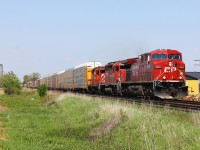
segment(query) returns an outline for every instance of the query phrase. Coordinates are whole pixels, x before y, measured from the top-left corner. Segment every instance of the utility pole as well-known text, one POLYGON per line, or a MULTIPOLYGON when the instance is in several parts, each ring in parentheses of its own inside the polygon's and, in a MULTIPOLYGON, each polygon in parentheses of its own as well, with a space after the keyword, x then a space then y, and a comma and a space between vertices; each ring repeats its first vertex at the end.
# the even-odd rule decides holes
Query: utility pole
MULTIPOLYGON (((4 76, 3 75, 3 64, 0 64, 0 77, 4 76)), ((0 88, 2 88, 2 84, 0 82, 0 88)))
POLYGON ((3 76, 3 64, 0 64, 0 77, 3 76))
MULTIPOLYGON (((194 66, 200 66, 200 59, 196 60, 194 60, 195 64, 194 62, 194 66)), ((200 78, 199 80, 199 93, 200 91, 200 78)))
POLYGON ((194 66, 200 66, 200 60, 194 60, 195 64, 194 62, 194 66))

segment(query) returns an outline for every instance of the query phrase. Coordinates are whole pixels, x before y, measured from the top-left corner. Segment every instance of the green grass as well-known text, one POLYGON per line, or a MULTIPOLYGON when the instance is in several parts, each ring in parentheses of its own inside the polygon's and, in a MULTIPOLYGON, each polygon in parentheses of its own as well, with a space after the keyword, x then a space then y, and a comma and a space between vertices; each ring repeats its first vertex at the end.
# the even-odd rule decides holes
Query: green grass
POLYGON ((152 107, 154 106, 134 105, 129 105, 125 103, 116 101, 103 101, 99 99, 95 99, 82 96, 67 95, 64 101, 61 101, 53 105, 46 107, 42 105, 39 97, 33 92, 26 92, 18 96, 0 96, 0 105, 4 105, 8 106, 8 111, 4 112, 0 112, 0 117, 2 117, 5 129, 6 141, 0 141, 0 149, 23 150, 42 150, 46 149, 50 150, 81 149, 160 149, 195 149, 193 150, 200 149, 200 112, 186 112, 157 108, 152 107), (99 126, 110 119, 117 116, 122 116, 122 120, 120 124, 114 128, 111 132, 97 139, 91 139, 90 134, 91 130, 99 126))

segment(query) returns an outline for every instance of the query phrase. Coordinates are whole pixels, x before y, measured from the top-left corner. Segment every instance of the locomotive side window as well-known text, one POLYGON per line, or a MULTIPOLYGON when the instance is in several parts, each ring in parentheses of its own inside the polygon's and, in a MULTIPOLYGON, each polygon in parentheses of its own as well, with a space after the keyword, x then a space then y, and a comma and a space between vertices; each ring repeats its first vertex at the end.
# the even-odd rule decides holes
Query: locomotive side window
POLYGON ((141 59, 142 64, 144 60, 144 56, 142 54, 141 59))
POLYGON ((115 71, 118 72, 119 71, 119 67, 115 67, 115 71))
POLYGON ((101 68, 100 73, 105 73, 105 71, 106 70, 102 69, 101 68))
POLYGON ((112 66, 106 66, 105 68, 106 72, 107 70, 111 70, 112 68, 112 66))
POLYGON ((170 59, 175 59, 180 60, 181 58, 182 57, 178 54, 169 54, 168 57, 170 59))
POLYGON ((155 54, 151 57, 155 60, 162 60, 167 58, 167 55, 165 54, 155 54))

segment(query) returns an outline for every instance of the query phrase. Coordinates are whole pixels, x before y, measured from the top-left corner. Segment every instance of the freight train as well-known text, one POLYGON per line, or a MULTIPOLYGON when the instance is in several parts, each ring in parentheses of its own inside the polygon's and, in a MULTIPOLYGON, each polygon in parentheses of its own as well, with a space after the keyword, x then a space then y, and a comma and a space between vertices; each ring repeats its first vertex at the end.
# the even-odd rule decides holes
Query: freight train
POLYGON ((65 70, 43 78, 39 79, 36 81, 31 81, 26 84, 27 87, 33 88, 37 88, 39 85, 44 84, 50 89, 54 90, 75 91, 93 93, 112 95, 122 95, 126 96, 143 97, 156 97, 160 99, 178 99, 182 98, 188 94, 188 88, 185 83, 185 64, 182 60, 182 53, 176 50, 166 49, 158 49, 147 53, 142 54, 135 58, 128 58, 128 59, 111 62, 107 63, 104 67, 100 62, 95 61, 82 64, 70 69, 65 70))

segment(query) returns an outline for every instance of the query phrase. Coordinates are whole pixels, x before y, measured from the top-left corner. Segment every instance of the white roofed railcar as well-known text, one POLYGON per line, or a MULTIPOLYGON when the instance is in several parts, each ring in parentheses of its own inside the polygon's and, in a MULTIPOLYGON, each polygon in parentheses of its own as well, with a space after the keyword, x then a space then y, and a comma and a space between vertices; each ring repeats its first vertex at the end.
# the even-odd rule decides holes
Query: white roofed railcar
POLYGON ((57 85, 58 90, 59 89, 64 89, 63 84, 65 81, 64 77, 64 73, 66 73, 66 70, 64 70, 57 73, 58 82, 57 85))
POLYGON ((35 88, 38 88, 40 85, 40 79, 37 79, 36 82, 35 88))
POLYGON ((91 80, 91 72, 93 68, 100 66, 102 66, 102 64, 100 62, 96 61, 91 61, 93 62, 89 62, 76 66, 74 69, 74 89, 76 90, 83 89, 88 90, 88 85, 90 84, 91 80))
POLYGON ((80 68, 84 67, 93 68, 100 66, 102 66, 102 63, 101 63, 97 61, 90 61, 92 62, 87 62, 76 66, 75 68, 74 66, 74 70, 80 68))
POLYGON ((48 89, 52 89, 52 84, 53 82, 52 81, 53 75, 51 75, 47 77, 47 85, 48 89))
POLYGON ((45 83, 45 78, 41 78, 39 79, 40 81, 40 85, 44 85, 45 83))
POLYGON ((66 70, 66 89, 69 90, 73 90, 74 89, 74 85, 73 72, 73 68, 66 70))

